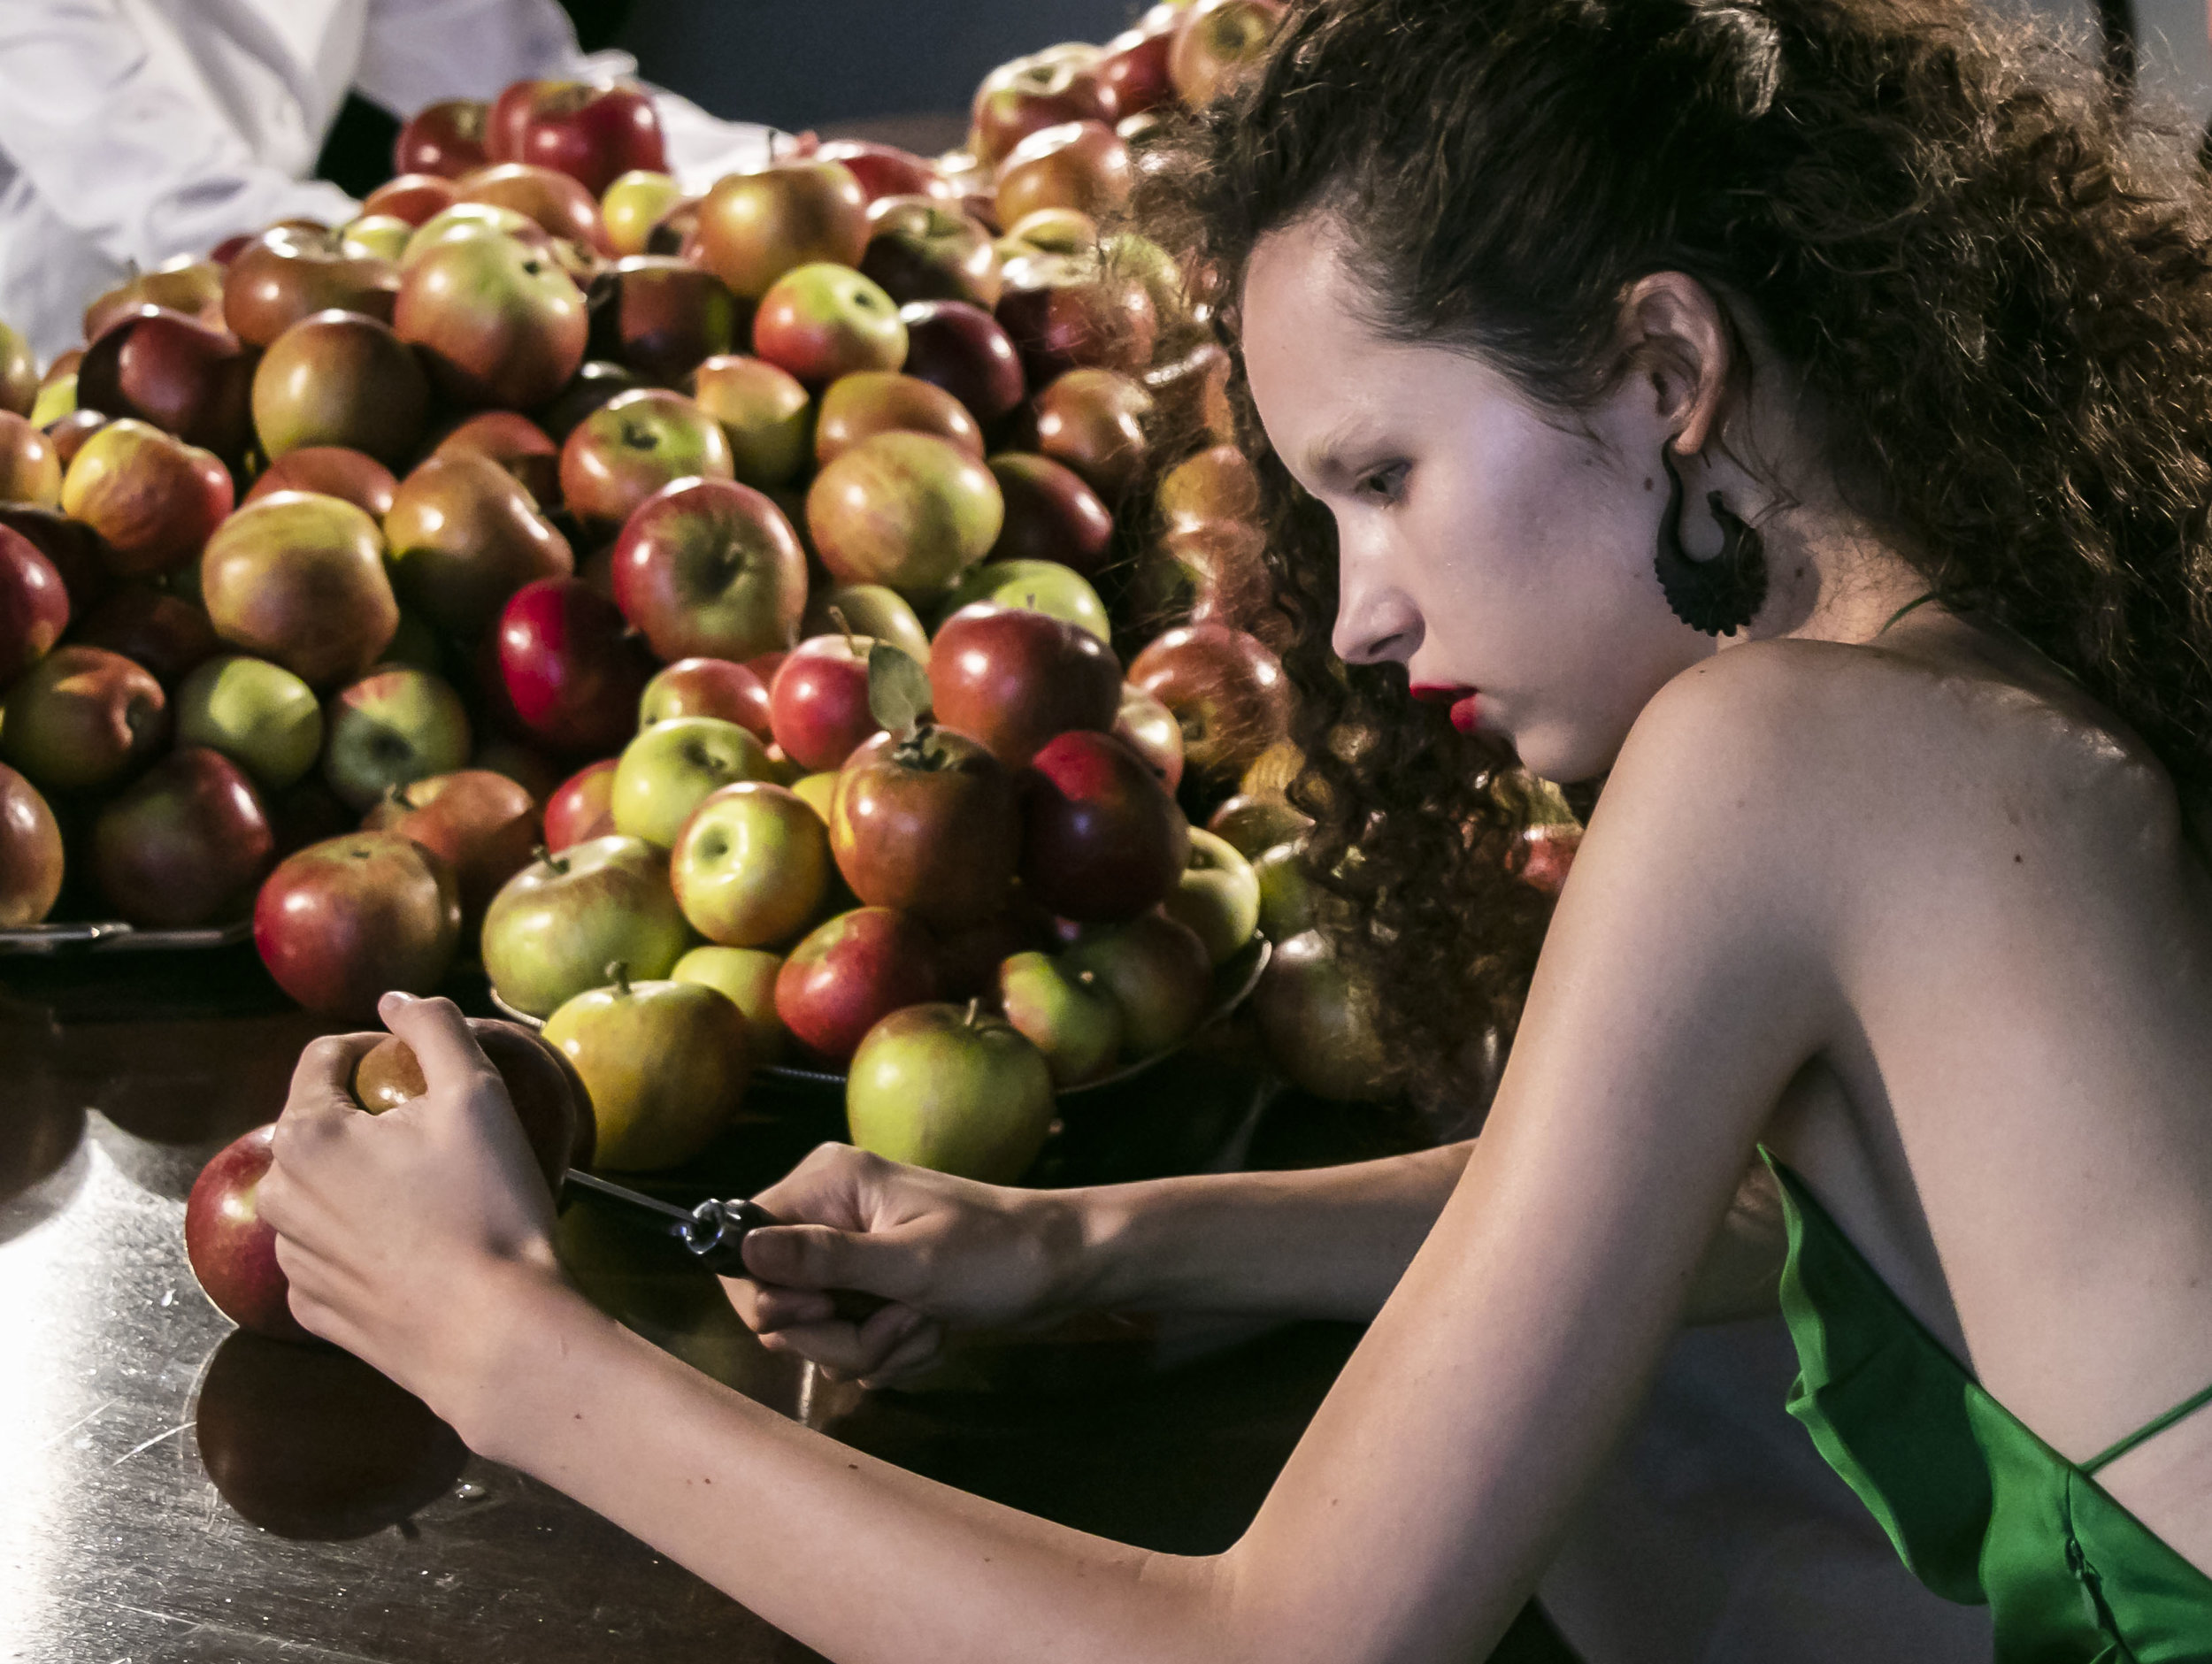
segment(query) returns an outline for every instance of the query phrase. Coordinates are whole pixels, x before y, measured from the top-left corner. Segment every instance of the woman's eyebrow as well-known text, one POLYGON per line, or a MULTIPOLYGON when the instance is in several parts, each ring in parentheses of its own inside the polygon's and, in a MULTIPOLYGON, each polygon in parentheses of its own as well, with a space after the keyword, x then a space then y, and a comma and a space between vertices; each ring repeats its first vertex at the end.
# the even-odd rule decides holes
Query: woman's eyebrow
POLYGON ((1381 441, 1375 426, 1363 418, 1355 418, 1321 434, 1303 449, 1302 474, 1324 487, 1337 488, 1351 485, 1366 466, 1346 460, 1371 453, 1381 441))

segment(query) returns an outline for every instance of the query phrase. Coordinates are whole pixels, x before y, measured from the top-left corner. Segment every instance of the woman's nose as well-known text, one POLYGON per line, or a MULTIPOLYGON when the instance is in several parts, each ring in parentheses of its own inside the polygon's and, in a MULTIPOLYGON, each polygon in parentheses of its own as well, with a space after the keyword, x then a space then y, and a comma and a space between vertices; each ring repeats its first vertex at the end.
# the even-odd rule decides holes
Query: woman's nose
POLYGON ((1419 648, 1425 635, 1420 614, 1405 593, 1388 584, 1358 584, 1348 571, 1343 575, 1338 617, 1333 634, 1333 645, 1339 656, 1348 663, 1363 664, 1406 662, 1419 648))

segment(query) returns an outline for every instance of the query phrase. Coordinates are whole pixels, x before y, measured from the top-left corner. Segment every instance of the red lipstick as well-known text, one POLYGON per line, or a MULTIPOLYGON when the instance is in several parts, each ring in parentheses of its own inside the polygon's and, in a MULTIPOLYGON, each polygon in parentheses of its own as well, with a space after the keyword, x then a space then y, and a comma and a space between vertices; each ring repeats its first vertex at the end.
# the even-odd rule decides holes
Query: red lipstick
POLYGON ((1457 732, 1467 734, 1475 732, 1479 710, 1478 689, 1466 685, 1448 684, 1414 684, 1410 689, 1411 696, 1419 702, 1448 705, 1448 718, 1457 732))

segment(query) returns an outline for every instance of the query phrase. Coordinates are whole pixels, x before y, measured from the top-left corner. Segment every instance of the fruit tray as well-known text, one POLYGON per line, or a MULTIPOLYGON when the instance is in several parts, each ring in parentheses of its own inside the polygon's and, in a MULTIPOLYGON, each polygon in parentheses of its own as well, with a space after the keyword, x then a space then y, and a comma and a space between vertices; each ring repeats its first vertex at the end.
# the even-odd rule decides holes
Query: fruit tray
POLYGON ((104 952, 164 952, 227 947, 250 940, 252 932, 250 920, 241 920, 226 925, 181 929, 142 928, 119 921, 69 921, 0 931, 0 955, 35 955, 73 950, 104 952))
MULTIPOLYGON (((1253 993, 1271 955, 1271 947, 1265 938, 1256 937, 1215 970, 1214 1001, 1183 1044, 1056 1094, 1061 1100, 1078 1098, 1128 1082, 1171 1058, 1208 1029, 1225 1019, 1253 993)), ((764 1065, 757 1071, 758 1077, 794 1085, 841 1090, 847 1079, 843 1072, 786 1064, 764 1065)), ((507 1005, 495 992, 488 995, 492 1005, 505 1017, 535 1030, 543 1028, 544 1020, 507 1005)))

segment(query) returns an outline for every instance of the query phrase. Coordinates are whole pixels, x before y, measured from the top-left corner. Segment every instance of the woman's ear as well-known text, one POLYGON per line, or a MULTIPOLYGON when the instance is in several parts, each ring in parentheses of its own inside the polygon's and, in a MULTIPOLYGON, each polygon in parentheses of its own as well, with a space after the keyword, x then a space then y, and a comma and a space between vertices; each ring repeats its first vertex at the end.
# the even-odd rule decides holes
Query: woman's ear
POLYGON ((1734 345, 1724 312, 1708 288, 1686 273, 1670 271, 1648 274, 1632 285, 1623 303, 1622 323, 1628 355, 1656 399, 1655 412, 1673 432, 1676 452, 1689 456, 1703 449, 1719 427, 1734 366, 1734 345))

